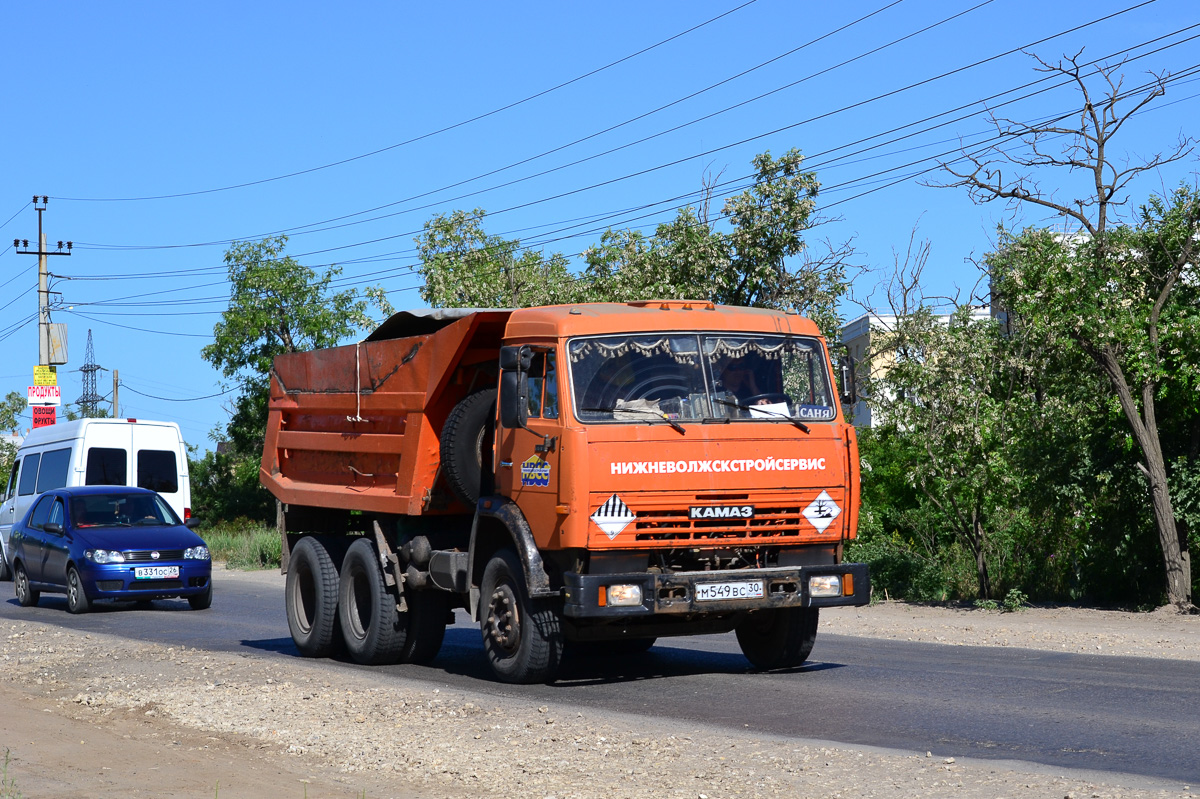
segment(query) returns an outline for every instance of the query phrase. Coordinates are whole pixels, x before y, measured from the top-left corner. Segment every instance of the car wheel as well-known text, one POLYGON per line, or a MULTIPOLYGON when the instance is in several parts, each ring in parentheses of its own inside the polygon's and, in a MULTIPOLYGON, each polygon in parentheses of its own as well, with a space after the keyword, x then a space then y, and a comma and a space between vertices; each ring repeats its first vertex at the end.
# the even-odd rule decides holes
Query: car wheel
POLYGON ((407 617, 398 612, 396 597, 387 588, 374 545, 369 539, 360 538, 349 547, 342 565, 338 597, 338 615, 347 652, 356 663, 367 665, 392 664, 401 661, 407 637, 407 617))
POLYGON ((484 571, 481 587, 480 625, 489 666, 497 678, 508 683, 532 684, 552 681, 561 663, 563 648, 561 621, 555 608, 545 600, 534 600, 529 595, 523 570, 515 554, 510 550, 501 550, 493 556, 484 571))
POLYGON ((75 567, 71 566, 68 570, 67 577, 67 607, 69 612, 75 614, 86 613, 90 608, 90 601, 85 592, 79 573, 75 567))
POLYGON ((765 670, 798 667, 806 661, 815 643, 819 614, 819 608, 783 608, 764 610, 749 614, 736 626, 736 637, 743 653, 755 668, 765 670))
POLYGON ((31 588, 30 582, 24 566, 19 563, 14 566, 14 582, 15 594, 19 605, 23 607, 30 607, 37 604, 40 598, 40 592, 31 588))
POLYGON ((291 635, 301 655, 307 657, 327 657, 333 654, 341 639, 338 623, 338 570, 327 548, 320 539, 312 536, 304 536, 291 550, 285 587, 285 608, 291 635))
POLYGON ((6 581, 11 579, 12 571, 8 563, 7 553, 4 549, 3 545, 0 545, 0 581, 6 581))
POLYGON ((189 596, 187 599, 192 610, 205 610, 211 607, 213 596, 213 587, 211 579, 210 579, 204 592, 200 594, 189 596))

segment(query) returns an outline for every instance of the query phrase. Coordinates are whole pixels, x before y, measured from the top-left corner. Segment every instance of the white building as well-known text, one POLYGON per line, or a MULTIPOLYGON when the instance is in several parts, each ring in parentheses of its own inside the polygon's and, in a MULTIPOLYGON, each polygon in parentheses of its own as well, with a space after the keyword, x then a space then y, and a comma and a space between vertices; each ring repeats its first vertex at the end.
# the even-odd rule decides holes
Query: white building
MULTIPOLYGON (((841 339, 860 374, 869 364, 877 371, 885 372, 891 362, 891 354, 872 350, 872 340, 881 334, 895 332, 897 315, 868 313, 846 323, 841 330, 841 339)), ((856 427, 871 427, 875 421, 869 398, 864 397, 860 389, 859 400, 853 410, 851 421, 856 427)), ((991 309, 987 305, 971 309, 971 321, 985 321, 992 317, 991 309)), ((939 314, 934 317, 940 324, 948 324, 952 314, 939 314)))

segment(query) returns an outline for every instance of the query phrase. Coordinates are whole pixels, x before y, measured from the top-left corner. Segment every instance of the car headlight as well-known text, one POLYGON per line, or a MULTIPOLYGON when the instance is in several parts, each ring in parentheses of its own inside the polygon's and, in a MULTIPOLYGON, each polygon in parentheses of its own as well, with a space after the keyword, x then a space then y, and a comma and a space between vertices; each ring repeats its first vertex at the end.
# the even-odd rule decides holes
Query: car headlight
POLYGON ((210 554, 208 548, 205 546, 190 547, 184 551, 184 559, 210 560, 210 554))
POLYGON ((98 564, 121 563, 125 562, 125 558, 123 554, 118 551, 99 549, 88 550, 84 553, 86 558, 98 564))

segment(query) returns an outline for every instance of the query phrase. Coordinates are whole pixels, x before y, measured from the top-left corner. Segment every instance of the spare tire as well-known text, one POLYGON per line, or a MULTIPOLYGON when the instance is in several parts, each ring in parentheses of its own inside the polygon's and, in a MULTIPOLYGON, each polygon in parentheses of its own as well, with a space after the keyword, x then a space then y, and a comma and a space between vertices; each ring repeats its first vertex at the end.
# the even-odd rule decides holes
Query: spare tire
POLYGON ((492 462, 496 398, 496 389, 487 389, 467 396, 454 407, 444 424, 441 436, 441 465, 450 487, 456 497, 471 508, 475 506, 482 492, 491 492, 493 483, 492 462))

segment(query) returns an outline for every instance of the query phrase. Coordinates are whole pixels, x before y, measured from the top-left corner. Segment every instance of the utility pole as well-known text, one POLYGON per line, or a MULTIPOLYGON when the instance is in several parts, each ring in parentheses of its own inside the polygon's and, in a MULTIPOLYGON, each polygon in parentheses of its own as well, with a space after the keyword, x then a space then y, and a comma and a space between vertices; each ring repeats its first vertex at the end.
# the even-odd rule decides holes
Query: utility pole
POLYGON ((118 396, 119 380, 119 370, 113 369, 113 388, 112 411, 113 418, 117 418, 119 414, 118 396))
MULTIPOLYGON (((45 235, 43 231, 43 214, 48 204, 48 197, 33 195, 33 204, 38 213, 38 245, 36 250, 29 250, 29 240, 14 239, 14 248, 18 254, 38 255, 39 261, 38 315, 39 323, 39 366, 50 366, 52 353, 49 290, 48 283, 49 275, 47 267, 47 257, 53 255, 71 255, 72 241, 66 241, 66 251, 63 251, 63 241, 57 241, 57 251, 47 251, 45 235)), ((61 360, 54 363, 66 363, 65 352, 61 360)))

